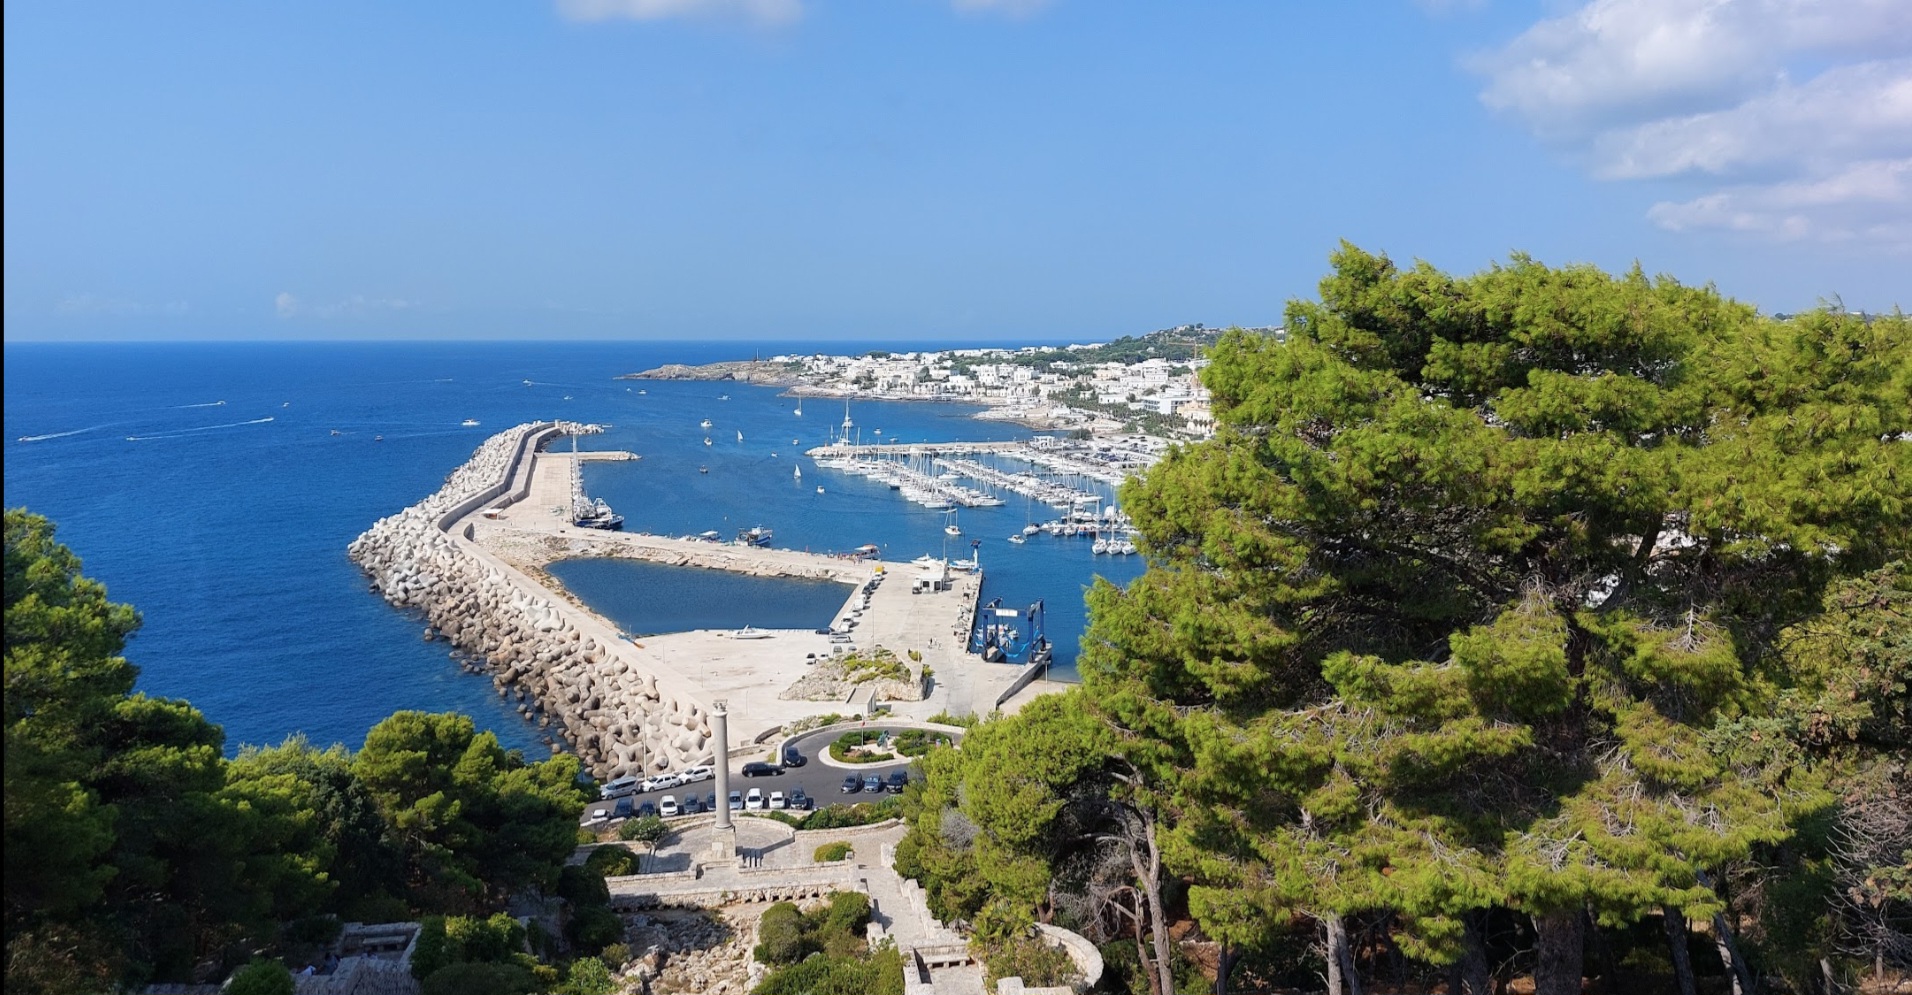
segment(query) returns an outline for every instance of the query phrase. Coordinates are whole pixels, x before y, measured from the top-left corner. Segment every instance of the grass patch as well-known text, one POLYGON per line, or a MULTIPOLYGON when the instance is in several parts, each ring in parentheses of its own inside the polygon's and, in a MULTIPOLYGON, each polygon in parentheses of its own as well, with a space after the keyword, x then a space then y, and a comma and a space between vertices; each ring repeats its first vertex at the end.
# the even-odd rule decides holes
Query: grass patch
POLYGON ((853 848, 850 843, 843 841, 837 841, 824 844, 818 847, 813 854, 814 860, 819 863, 837 862, 847 859, 853 852, 853 848))

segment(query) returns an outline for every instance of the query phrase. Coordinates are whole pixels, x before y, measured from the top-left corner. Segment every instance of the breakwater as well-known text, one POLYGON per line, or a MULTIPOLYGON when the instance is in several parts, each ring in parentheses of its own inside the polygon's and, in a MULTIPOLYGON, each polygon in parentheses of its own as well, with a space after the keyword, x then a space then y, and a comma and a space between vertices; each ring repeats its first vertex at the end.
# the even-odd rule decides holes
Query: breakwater
POLYGON ((592 773, 601 779, 676 768, 702 761, 713 753, 707 706, 681 678, 649 660, 635 645, 618 642, 591 619, 574 617, 578 609, 552 596, 530 578, 471 542, 463 518, 482 508, 508 505, 529 495, 533 455, 539 447, 562 435, 594 432, 596 427, 560 422, 521 424, 489 438, 430 497, 378 522, 352 542, 347 550, 388 604, 422 613, 428 622, 427 638, 443 638, 478 661, 491 675, 500 694, 517 698, 520 712, 568 742, 592 773))

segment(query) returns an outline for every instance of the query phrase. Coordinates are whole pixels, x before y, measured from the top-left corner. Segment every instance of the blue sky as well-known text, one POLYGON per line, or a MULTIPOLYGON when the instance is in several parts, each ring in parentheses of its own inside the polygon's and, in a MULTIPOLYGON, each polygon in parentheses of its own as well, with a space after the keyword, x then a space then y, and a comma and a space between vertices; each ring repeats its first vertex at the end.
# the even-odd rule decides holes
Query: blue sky
POLYGON ((1523 250, 1551 264, 1642 265, 1783 312, 1837 295, 1853 309, 1912 304, 1912 2, 1893 0, 1591 0, 1579 3, 1034 0, 521 0, 515 3, 9 3, 5 5, 5 338, 656 338, 1085 341, 1196 321, 1212 325, 1276 323, 1287 298, 1311 295, 1338 240, 1467 273, 1523 250))

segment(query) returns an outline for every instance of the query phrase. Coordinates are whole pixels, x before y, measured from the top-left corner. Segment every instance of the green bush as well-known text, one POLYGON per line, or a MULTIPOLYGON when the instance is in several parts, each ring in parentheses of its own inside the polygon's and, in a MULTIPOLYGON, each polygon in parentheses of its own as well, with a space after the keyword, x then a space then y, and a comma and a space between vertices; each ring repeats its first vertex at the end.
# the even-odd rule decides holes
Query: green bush
POLYGON ((584 866, 591 872, 601 877, 622 876, 639 873, 638 856, 622 846, 604 845, 594 849, 586 859, 584 866))
POLYGON ((1021 977, 1027 987, 1064 986, 1076 977, 1076 966, 1065 950, 1052 946, 1033 936, 1020 936, 991 946, 982 953, 987 970, 987 987, 993 990, 999 979, 1012 976, 1021 977))
POLYGON ((917 662, 921 662, 923 658, 922 654, 919 650, 913 649, 907 650, 910 661, 917 662))
POLYGON ((886 944, 866 956, 848 957, 819 956, 771 971, 754 991, 754 995, 813 995, 817 993, 857 993, 861 995, 904 995, 903 958, 893 945, 886 944))
POLYGON ((821 845, 814 851, 814 860, 819 863, 823 863, 840 861, 849 857, 853 851, 852 845, 847 842, 838 841, 821 845))
POLYGON ((753 953, 758 962, 775 965, 794 963, 804 958, 812 950, 808 941, 805 918, 793 903, 779 901, 764 912, 759 924, 759 942, 753 953))
POLYGON ((611 972, 601 960, 593 957, 584 957, 573 962, 568 970, 565 983, 560 990, 565 995, 609 995, 616 989, 616 981, 611 972))
POLYGON ((867 730, 857 730, 842 734, 829 747, 830 756, 840 762, 849 763, 877 763, 890 761, 894 758, 886 752, 865 753, 860 751, 866 746, 874 748, 874 744, 880 734, 867 730))
POLYGON ((557 892, 558 896, 575 907, 582 907, 609 904, 609 889, 604 880, 604 875, 587 863, 586 865, 567 865, 561 869, 557 892))
POLYGON ((835 804, 811 812, 798 828, 806 830, 841 829, 867 825, 902 816, 902 796, 887 796, 883 800, 872 803, 858 803, 851 805, 835 804))
POLYGON ((410 971, 415 978, 421 980, 455 960, 446 937, 445 916, 426 916, 420 922, 420 929, 415 941, 413 956, 410 963, 410 971))
POLYGON ((955 716, 945 711, 937 714, 928 719, 928 723, 966 728, 972 728, 979 723, 980 718, 972 713, 961 716, 955 716))
POLYGON ((859 937, 871 918, 872 909, 868 897, 861 892, 842 891, 832 894, 828 905, 823 911, 822 928, 829 931, 845 932, 859 937))
POLYGON ((275 960, 256 959, 234 973, 225 991, 229 995, 294 995, 295 985, 292 974, 285 965, 275 960))
POLYGON ((598 950, 624 939, 624 927, 622 919, 607 907, 599 905, 574 910, 566 926, 566 933, 576 949, 598 950))
POLYGON ((667 838, 670 832, 668 825, 659 816, 647 816, 640 818, 627 820, 618 828, 618 839, 629 842, 643 842, 654 846, 667 838))
POLYGON ((580 826, 577 830, 575 837, 575 842, 579 845, 590 845, 598 842, 598 837, 597 832, 593 829, 580 826))
POLYGON ((605 946, 597 957, 614 970, 618 970, 631 961, 633 955, 628 945, 622 942, 618 942, 605 946))
POLYGON ((528 969, 516 963, 459 962, 447 965, 431 973, 421 984, 421 995, 525 995, 538 987, 537 979, 528 969))

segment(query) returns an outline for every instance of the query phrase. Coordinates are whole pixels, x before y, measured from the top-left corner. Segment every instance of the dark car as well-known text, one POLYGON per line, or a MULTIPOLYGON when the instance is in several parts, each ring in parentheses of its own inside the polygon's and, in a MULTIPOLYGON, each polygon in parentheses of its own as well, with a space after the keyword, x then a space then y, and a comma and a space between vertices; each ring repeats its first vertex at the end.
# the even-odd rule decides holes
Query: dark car
POLYGON ((717 799, 714 791, 706 794, 703 804, 704 811, 713 813, 717 811, 717 799))
POLYGON ((813 802, 801 787, 792 787, 788 797, 788 807, 792 810, 810 810, 813 806, 813 802))
POLYGON ((862 780, 857 776, 853 774, 845 777, 841 787, 842 793, 856 793, 862 791, 862 780))
POLYGON ((658 817, 658 811, 654 802, 648 800, 639 804, 637 808, 637 815, 641 818, 658 817))
POLYGON ((777 765, 765 762, 752 762, 744 764, 741 772, 744 777, 771 776, 783 773, 783 768, 777 765))
POLYGON ((807 760, 795 746, 786 746, 783 752, 783 766, 787 768, 804 766, 807 760))
POLYGON ((814 630, 815 634, 824 635, 828 635, 832 634, 832 629, 825 627, 821 627, 814 630))
POLYGON ((698 799, 693 795, 687 795, 680 804, 680 812, 685 815, 696 814, 702 812, 702 806, 698 799))
POLYGON ((887 777, 887 788, 893 793, 902 793, 909 782, 909 776, 906 769, 897 769, 887 777))
POLYGON ((881 775, 875 774, 871 774, 864 778, 863 790, 870 793, 881 793, 884 789, 884 784, 881 775))
POLYGON ((630 795, 617 797, 612 814, 612 818, 619 819, 629 818, 634 813, 634 800, 630 795))

